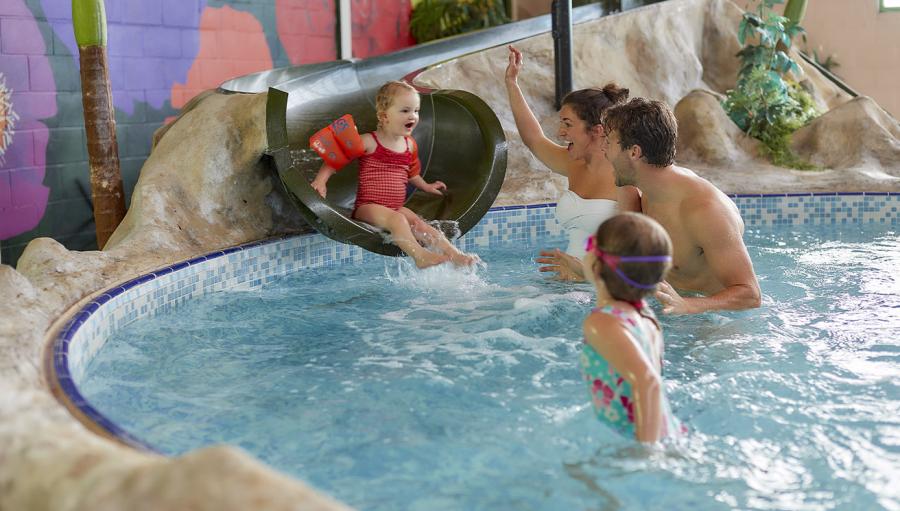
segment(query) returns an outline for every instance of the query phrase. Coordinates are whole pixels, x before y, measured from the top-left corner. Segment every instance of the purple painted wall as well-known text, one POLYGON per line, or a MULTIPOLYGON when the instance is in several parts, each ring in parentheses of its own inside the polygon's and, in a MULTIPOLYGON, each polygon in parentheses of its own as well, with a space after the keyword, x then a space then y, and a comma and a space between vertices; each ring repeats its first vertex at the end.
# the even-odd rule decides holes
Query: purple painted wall
POLYGON ((0 7, 0 68, 10 93, 10 108, 18 116, 9 146, 5 151, 0 169, 0 241, 36 226, 45 213, 49 191, 44 185, 48 128, 44 121, 57 115, 56 94, 57 87, 49 64, 47 46, 41 31, 42 27, 33 17, 23 0, 4 0, 0 7))

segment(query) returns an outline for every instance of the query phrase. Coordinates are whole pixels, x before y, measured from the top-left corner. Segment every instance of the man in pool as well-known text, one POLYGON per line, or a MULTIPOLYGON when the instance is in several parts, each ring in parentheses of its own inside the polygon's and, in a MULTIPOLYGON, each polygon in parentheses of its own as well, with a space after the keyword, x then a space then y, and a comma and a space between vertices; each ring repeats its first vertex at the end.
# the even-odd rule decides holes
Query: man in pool
MULTIPOLYGON (((688 169, 674 165, 677 123, 672 111, 662 102, 636 98, 626 103, 612 107, 605 113, 602 123, 607 136, 606 158, 613 164, 617 186, 634 185, 641 191, 641 211, 660 223, 671 237, 673 248, 673 264, 666 282, 660 283, 656 295, 665 313, 678 314, 700 313, 711 310, 739 310, 759 307, 761 292, 749 255, 742 239, 744 225, 737 208, 729 198, 709 182, 688 169), (682 296, 676 289, 686 292, 688 296, 682 296)), ((558 252, 546 253, 537 261, 545 264, 540 271, 555 271, 562 279, 579 279, 581 272, 577 262, 558 252)))

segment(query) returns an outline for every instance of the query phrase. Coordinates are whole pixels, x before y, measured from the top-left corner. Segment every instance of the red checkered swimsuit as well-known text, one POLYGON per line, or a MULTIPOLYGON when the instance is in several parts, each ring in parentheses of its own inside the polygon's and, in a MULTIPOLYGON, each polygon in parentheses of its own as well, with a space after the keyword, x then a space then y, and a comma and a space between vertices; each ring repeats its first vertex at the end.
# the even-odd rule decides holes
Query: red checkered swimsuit
POLYGON ((376 134, 371 132, 376 144, 376 150, 370 154, 365 154, 359 157, 359 181, 354 213, 362 205, 374 203, 396 210, 402 207, 406 199, 406 187, 409 179, 420 174, 420 164, 415 140, 410 137, 406 137, 407 149, 403 153, 393 151, 383 146, 379 141, 376 134))

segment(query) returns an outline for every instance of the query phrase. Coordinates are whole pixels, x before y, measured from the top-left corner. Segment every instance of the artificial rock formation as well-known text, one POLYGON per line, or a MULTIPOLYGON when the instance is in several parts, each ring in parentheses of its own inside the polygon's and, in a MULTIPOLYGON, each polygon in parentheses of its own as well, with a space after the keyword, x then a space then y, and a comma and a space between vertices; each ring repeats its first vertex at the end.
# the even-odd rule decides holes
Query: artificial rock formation
POLYGON ((815 164, 828 169, 842 170, 860 167, 862 171, 882 172, 896 178, 900 178, 900 126, 895 119, 869 97, 858 97, 833 109, 816 119, 793 135, 793 150, 815 164))
MULTIPOLYGON (((42 350, 68 314, 99 291, 158 267, 233 245, 304 227, 296 213, 273 188, 272 173, 261 160, 265 145, 265 95, 209 93, 186 109, 176 123, 162 132, 141 173, 128 214, 103 252, 70 252, 52 239, 33 240, 19 260, 18 270, 0 266, 0 509, 29 511, 142 509, 239 510, 330 510, 346 508, 301 483, 280 475, 232 447, 211 447, 174 459, 137 451, 91 433, 52 396, 42 375, 42 350)), ((816 102, 828 113, 794 135, 794 150, 827 170, 809 173, 776 168, 759 158, 755 142, 739 131, 718 106, 722 94, 734 84, 738 65, 736 33, 741 10, 726 0, 674 0, 577 26, 574 33, 576 86, 600 85, 613 80, 630 89, 632 94, 664 100, 674 106, 680 125, 679 162, 700 172, 727 192, 765 192, 900 189, 900 133, 897 122, 866 97, 853 100, 813 70, 803 66, 816 102)), ((531 156, 516 133, 503 82, 507 49, 499 47, 450 61, 419 75, 419 82, 433 87, 466 89, 482 97, 497 112, 509 139, 509 169, 497 205, 554 201, 566 182, 548 171, 531 156)), ((520 84, 548 135, 556 133, 557 117, 553 107, 552 43, 549 33, 516 43, 527 57, 520 84)))
MULTIPOLYGON (((632 95, 658 99, 673 105, 679 124, 678 164, 693 169, 728 193, 858 190, 879 191, 900 189, 900 182, 894 176, 898 165, 897 122, 879 107, 857 108, 848 113, 863 130, 861 137, 879 139, 878 148, 847 152, 850 156, 841 161, 815 153, 833 148, 825 143, 815 147, 804 141, 817 124, 828 121, 829 114, 794 135, 795 145, 800 155, 825 168, 820 172, 798 171, 774 167, 758 152, 757 143, 733 124, 718 103, 726 91, 734 86, 739 66, 737 28, 743 11, 729 0, 689 0, 673 1, 637 9, 574 27, 575 88, 601 85, 613 81, 629 89, 632 95)), ((509 109, 503 77, 507 61, 507 48, 499 47, 443 63, 418 75, 417 82, 433 88, 460 88, 476 93, 497 112, 510 143, 507 175, 497 205, 554 201, 566 185, 565 179, 550 172, 524 148, 509 109)), ((518 82, 547 135, 554 139, 559 121, 554 107, 553 44, 549 33, 514 43, 525 54, 525 65, 518 82)), ((801 79, 823 113, 839 107, 851 97, 794 54, 803 72, 801 79)))
POLYGON ((724 96, 706 90, 694 90, 680 100, 673 109, 679 125, 678 142, 676 149, 679 161, 699 161, 712 166, 730 166, 737 163, 749 163, 759 156, 759 142, 745 134, 728 116, 720 104, 724 96))
POLYGON ((31 241, 15 269, 0 264, 0 368, 0 510, 71 511, 161 510, 342 510, 348 508, 301 483, 276 472, 236 448, 216 445, 174 459, 139 451, 94 434, 78 421, 53 397, 42 374, 43 348, 67 312, 87 301, 96 292, 153 269, 215 250, 268 236, 278 217, 279 199, 272 191, 271 175, 259 161, 265 148, 265 95, 210 95, 175 123, 146 162, 128 214, 103 252, 72 252, 48 237, 31 241))

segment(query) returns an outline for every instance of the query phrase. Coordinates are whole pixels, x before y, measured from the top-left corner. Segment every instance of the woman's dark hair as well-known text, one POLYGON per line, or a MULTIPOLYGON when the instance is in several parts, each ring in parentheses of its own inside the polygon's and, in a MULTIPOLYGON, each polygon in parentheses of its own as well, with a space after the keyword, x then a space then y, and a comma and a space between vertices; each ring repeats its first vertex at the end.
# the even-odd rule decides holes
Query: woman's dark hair
MULTIPOLYGON (((635 213, 622 213, 608 219, 600 225, 595 235, 595 246, 608 254, 615 256, 671 256, 672 250, 671 241, 665 229, 657 222, 646 215, 635 213)), ((603 281, 609 294, 615 299, 630 302, 636 302, 653 292, 656 288, 642 289, 631 285, 624 280, 608 264, 602 264, 598 257, 593 267, 594 275, 603 281)), ((664 262, 620 262, 617 267, 630 279, 641 284, 650 285, 657 284, 663 280, 671 264, 668 260, 664 262)))
POLYGON ((570 105, 580 119, 586 122, 589 128, 600 124, 603 114, 609 107, 625 102, 628 98, 629 90, 621 87, 612 82, 600 88, 587 88, 570 92, 563 98, 562 105, 570 105))

